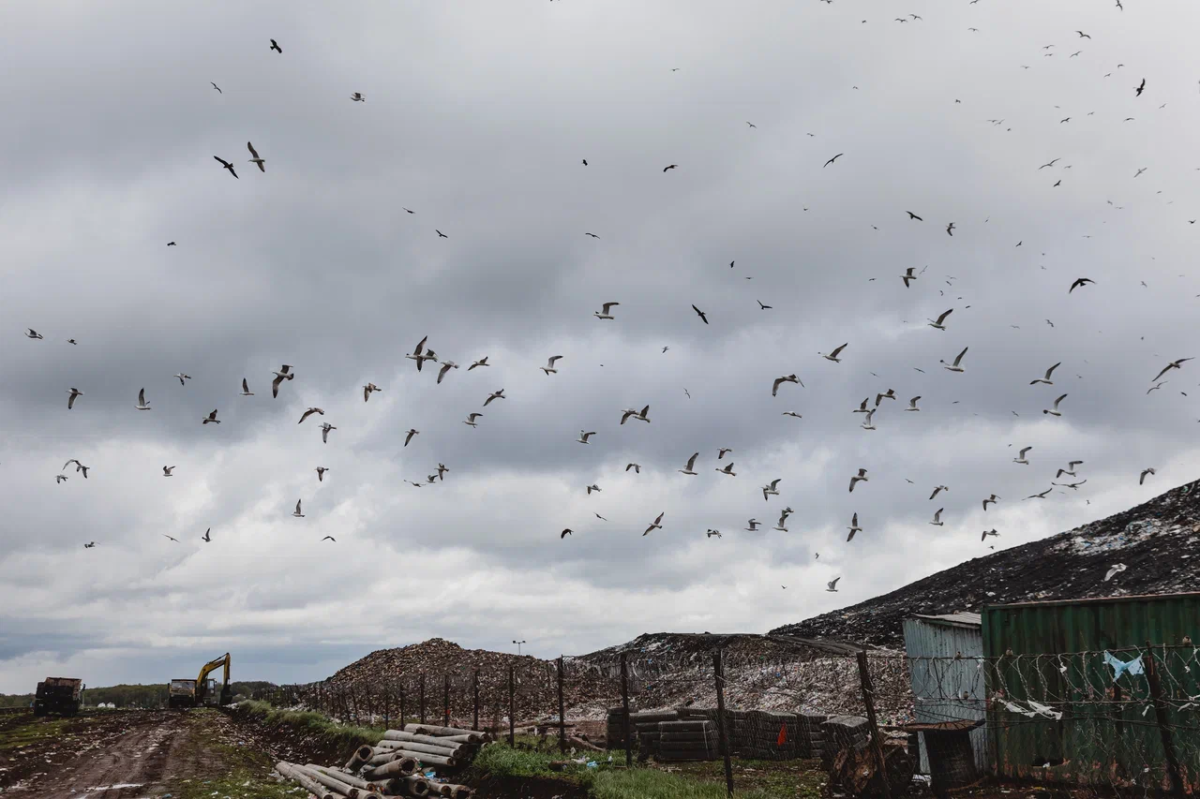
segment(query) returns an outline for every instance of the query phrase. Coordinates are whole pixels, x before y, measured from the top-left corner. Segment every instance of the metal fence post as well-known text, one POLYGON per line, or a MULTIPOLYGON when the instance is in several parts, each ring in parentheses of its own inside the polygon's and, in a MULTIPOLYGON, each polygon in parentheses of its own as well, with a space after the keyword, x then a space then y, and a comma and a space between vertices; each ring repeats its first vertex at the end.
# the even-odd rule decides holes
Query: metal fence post
POLYGON ((1183 796, 1184 786, 1174 745, 1172 732, 1170 728, 1166 709, 1163 699, 1157 664, 1149 641, 1146 641, 1145 669, 1158 725, 1173 794, 1183 796))
POLYGON ((627 768, 632 768, 632 728, 629 704, 628 677, 627 655, 623 651, 620 656, 621 683, 622 699, 624 718, 624 742, 627 768))
POLYGON ((419 676, 419 723, 423 725, 426 721, 426 705, 425 682, 425 673, 421 672, 419 676))
POLYGON ((564 702, 564 658, 560 655, 557 661, 557 689, 559 724, 559 744, 560 752, 565 752, 567 748, 566 737, 566 728, 564 702))
POLYGON ((479 670, 475 668, 473 676, 473 723, 472 730, 479 730, 479 670))
POLYGON ((400 723, 399 728, 402 730, 405 724, 406 706, 406 695, 405 690, 402 685, 399 691, 400 717, 400 723))
POLYGON ((876 760, 876 764, 881 781, 884 799, 890 799, 891 795, 884 753, 877 724, 873 696, 873 688, 870 676, 867 655, 865 649, 857 652, 857 659, 864 701, 871 738, 871 746, 876 760))
POLYGON ((715 685, 717 700, 719 741, 723 756, 727 790, 728 796, 732 797, 734 792, 729 740, 726 725, 726 719, 723 686, 724 677, 723 672, 722 651, 718 648, 713 655, 715 685))
POLYGON ((509 692, 509 743, 510 747, 515 745, 515 668, 514 664, 510 663, 509 668, 509 678, 508 682, 509 692))
POLYGON ((450 699, 450 676, 447 672, 444 676, 444 727, 450 727, 451 710, 450 699))

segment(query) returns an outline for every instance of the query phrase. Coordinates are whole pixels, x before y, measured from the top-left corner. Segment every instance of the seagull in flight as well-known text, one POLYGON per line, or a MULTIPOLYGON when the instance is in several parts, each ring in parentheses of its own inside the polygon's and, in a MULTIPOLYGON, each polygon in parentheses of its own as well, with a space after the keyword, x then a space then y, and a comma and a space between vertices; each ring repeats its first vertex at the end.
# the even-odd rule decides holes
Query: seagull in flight
POLYGON ((929 524, 936 526, 944 526, 944 524, 941 520, 941 515, 945 508, 939 508, 935 513, 932 520, 929 524))
POLYGON ((1072 293, 1075 288, 1082 287, 1088 284, 1093 284, 1096 282, 1089 278, 1078 278, 1070 286, 1068 293, 1072 293))
POLYGON ((1147 468, 1141 471, 1139 479, 1139 485, 1144 485, 1144 481, 1147 475, 1156 475, 1156 469, 1152 468, 1147 468))
POLYGON ((167 534, 161 534, 165 537, 179 544, 179 540, 167 534))
POLYGON ((1140 97, 1144 90, 1146 85, 1146 80, 1147 79, 1143 78, 1139 86, 1135 88, 1135 96, 1140 97))
POLYGON ((823 168, 833 163, 845 153, 839 153, 828 160, 823 166, 823 168))
POLYGON ((915 267, 908 267, 905 274, 901 276, 901 278, 906 288, 910 286, 910 281, 918 279, 918 276, 913 274, 915 267))
POLYGON ((69 389, 68 408, 69 410, 73 408, 73 405, 76 398, 84 393, 73 387, 69 389))
POLYGON ((327 467, 319 466, 314 469, 318 474, 319 482, 323 482, 323 477, 324 473, 330 470, 327 467))
POLYGON ((265 161, 259 155, 251 143, 247 141, 247 146, 253 157, 248 162, 256 164, 260 170, 260 171, 265 173, 265 161))
POLYGON ((173 470, 177 467, 173 466, 163 466, 163 477, 169 477, 173 476, 173 470))
POLYGON ((327 443, 328 433, 333 430, 339 429, 337 427, 332 425, 329 423, 323 423, 321 426, 323 443, 327 443))
POLYGON ((841 359, 837 357, 840 353, 849 343, 845 343, 835 348, 830 354, 818 353, 821 357, 836 363, 840 363, 841 359))
POLYGON ((472 364, 467 370, 470 371, 477 367, 487 367, 491 365, 488 362, 488 356, 486 356, 481 359, 474 362, 472 364))
POLYGON ((774 307, 770 305, 766 305, 762 303, 758 300, 755 301, 760 305, 760 310, 764 310, 771 309, 774 307))
POLYGON ((688 460, 684 469, 678 470, 682 474, 694 476, 698 474, 694 470, 695 462, 699 454, 698 452, 692 455, 688 460))
POLYGON ((283 380, 290 380, 294 379, 295 375, 291 370, 291 365, 283 364, 280 370, 272 373, 276 376, 272 383, 272 392, 273 398, 277 398, 279 387, 283 380))
POLYGON ((275 39, 270 39, 270 47, 269 49, 277 52, 282 54, 282 50, 277 43, 275 39))
POLYGON ((982 501, 983 510, 986 511, 988 504, 995 504, 1000 498, 993 493, 987 498, 982 501))
POLYGON ((1159 372, 1151 382, 1157 381, 1160 378, 1170 370, 1173 369, 1181 369, 1184 362, 1194 359, 1195 358, 1183 358, 1171 362, 1159 372))
POLYGON ((546 367, 537 367, 542 370, 547 376, 558 371, 555 367, 556 361, 561 359, 564 356, 558 355, 549 357, 546 367))
POLYGON ((758 126, 748 121, 746 123, 749 127, 750 128, 754 129, 758 126))
POLYGON ((298 500, 296 504, 295 509, 292 515, 298 518, 303 518, 304 514, 302 513, 301 504, 302 500, 298 500))
POLYGON ((923 221, 923 218, 910 211, 904 211, 909 216, 910 220, 923 221))
POLYGON ((828 592, 838 592, 837 584, 841 577, 839 576, 828 582, 826 590, 828 592))
POLYGON ((233 176, 233 177, 238 178, 233 164, 219 157, 214 155, 214 159, 221 163, 225 169, 229 171, 233 176))
POLYGON ((332 536, 331 535, 327 535, 321 539, 322 542, 326 540, 336 543, 336 539, 332 536))
POLYGON ((474 412, 469 414, 467 420, 463 422, 468 426, 477 427, 476 419, 482 417, 481 413, 474 412))
POLYGON ((616 318, 611 314, 611 308, 619 305, 619 302, 606 302, 602 304, 602 310, 594 312, 594 316, 599 319, 612 320, 616 318))
POLYGON ((676 164, 671 164, 667 166, 662 170, 664 174, 665 173, 670 170, 675 169, 676 169, 678 165, 676 164))
POLYGON ((173 376, 180 380, 181 386, 186 386, 185 380, 192 379, 191 376, 184 373, 178 373, 173 376))
POLYGON ((249 390, 247 379, 243 378, 242 385, 242 389, 241 396, 254 396, 254 393, 249 390))
POLYGON ((589 444, 589 438, 597 433, 595 431, 587 432, 580 430, 580 437, 576 440, 580 443, 589 444))
POLYGON ((944 360, 940 361, 947 370, 960 373, 965 371, 965 368, 960 365, 962 360, 969 348, 965 347, 955 358, 952 364, 947 365, 944 360))
POLYGON ((692 308, 705 324, 708 325, 709 323, 706 314, 699 309, 695 304, 692 304, 692 308))
POLYGON ((1029 462, 1026 458, 1026 454, 1034 447, 1028 446, 1021 449, 1019 453, 1019 457, 1017 459, 1013 459, 1013 462, 1018 464, 1029 465, 1029 462))
POLYGON ((211 542, 211 536, 210 538, 211 528, 207 528, 205 534, 202 536, 202 540, 206 542, 211 542))
POLYGON ((1038 378, 1031 381, 1029 385, 1033 385, 1041 383, 1048 385, 1054 385, 1050 378, 1053 372, 1062 363, 1060 362, 1055 364, 1048 369, 1046 371, 1043 378, 1038 378))
POLYGON ((852 541, 857 532, 862 532, 862 528, 860 527, 858 522, 857 513, 855 512, 852 517, 851 525, 848 527, 849 533, 847 540, 847 542, 852 541))
POLYGON ((946 231, 948 235, 953 236, 953 230, 956 229, 955 223, 952 222, 947 225, 946 231))
POLYGON ((767 485, 762 487, 763 496, 766 502, 768 499, 769 495, 779 495, 777 488, 782 478, 776 478, 767 485))
POLYGON ((929 498, 929 500, 933 500, 941 491, 947 491, 950 489, 946 486, 942 485, 937 485, 934 489, 929 498))
POLYGON ((419 434, 419 431, 410 428, 410 430, 406 431, 406 436, 404 446, 406 447, 415 435, 419 434))
POLYGON ((943 321, 952 313, 954 309, 949 309, 941 314, 936 320, 928 319, 929 326, 930 326, 936 329, 944 331, 946 328, 943 321))
POLYGON ((1067 394, 1063 394, 1054 401, 1053 405, 1053 409, 1049 410, 1044 409, 1042 413, 1050 415, 1061 417, 1061 413, 1058 409, 1060 402, 1068 396, 1067 394))
POLYGON ((630 462, 625 468, 626 473, 632 468, 636 474, 640 474, 641 469, 640 464, 630 462))
POLYGON ((213 82, 209 81, 214 89, 223 94, 223 93, 219 86, 213 82))
POLYGON ((317 407, 310 407, 305 411, 304 411, 298 423, 299 424, 306 420, 309 416, 315 413, 323 416, 325 412, 321 408, 317 407))
POLYGON ((864 482, 870 480, 867 476, 867 469, 859 467, 857 475, 851 477, 848 491, 853 492, 855 484, 860 481, 864 482))
POLYGON ((483 404, 484 408, 491 403, 490 402, 496 399, 504 399, 508 398, 504 394, 504 390, 503 388, 490 394, 483 404))
POLYGON ((804 387, 804 385, 798 378, 796 374, 793 374, 777 378, 773 381, 772 396, 777 396, 777 390, 782 383, 787 382, 796 383, 804 387))
POLYGON ((643 535, 644 536, 649 534, 653 529, 662 529, 661 522, 666 512, 663 512, 658 515, 654 521, 647 528, 643 535))
POLYGON ((1038 167, 1039 170, 1044 168, 1051 167, 1059 160, 1062 158, 1055 158, 1049 162, 1038 167))

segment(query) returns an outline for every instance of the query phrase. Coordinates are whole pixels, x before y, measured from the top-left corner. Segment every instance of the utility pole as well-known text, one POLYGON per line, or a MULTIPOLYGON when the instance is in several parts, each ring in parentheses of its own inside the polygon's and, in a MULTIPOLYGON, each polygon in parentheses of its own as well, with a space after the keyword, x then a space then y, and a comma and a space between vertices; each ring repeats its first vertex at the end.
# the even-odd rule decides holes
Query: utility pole
POLYGON ((528 643, 524 640, 519 641, 517 640, 513 640, 512 643, 518 646, 518 656, 522 655, 521 654, 521 645, 528 643))

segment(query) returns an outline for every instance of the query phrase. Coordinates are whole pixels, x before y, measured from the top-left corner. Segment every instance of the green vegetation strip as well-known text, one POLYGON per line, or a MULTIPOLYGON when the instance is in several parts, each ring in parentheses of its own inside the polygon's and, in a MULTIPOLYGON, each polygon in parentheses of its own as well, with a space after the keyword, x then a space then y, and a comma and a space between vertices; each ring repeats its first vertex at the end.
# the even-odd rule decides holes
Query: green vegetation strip
POLYGON ((234 711, 234 717, 240 720, 256 721, 270 727, 289 727, 305 734, 315 736, 324 742, 343 750, 349 756, 353 749, 364 744, 373 746, 383 737, 384 729, 338 724, 321 713, 306 711, 297 711, 276 709, 268 703, 254 700, 238 703, 234 711))
MULTIPOLYGON (((580 786, 596 799, 724 799, 726 792, 720 763, 680 764, 684 766, 700 766, 694 773, 669 772, 650 767, 625 770, 623 752, 614 752, 612 763, 608 753, 585 753, 596 767, 573 763, 559 771, 552 770, 551 763, 563 761, 558 752, 543 752, 509 747, 505 742, 486 745, 479 753, 464 780, 468 784, 489 779, 543 779, 558 780, 580 786)), ((740 799, 788 799, 821 796, 815 777, 804 778, 812 772, 791 769, 769 776, 780 770, 780 763, 739 762, 738 772, 748 767, 753 769, 753 780, 746 775, 742 784, 737 786, 736 796, 740 799)), ((531 744, 537 740, 530 738, 524 741, 531 744)))

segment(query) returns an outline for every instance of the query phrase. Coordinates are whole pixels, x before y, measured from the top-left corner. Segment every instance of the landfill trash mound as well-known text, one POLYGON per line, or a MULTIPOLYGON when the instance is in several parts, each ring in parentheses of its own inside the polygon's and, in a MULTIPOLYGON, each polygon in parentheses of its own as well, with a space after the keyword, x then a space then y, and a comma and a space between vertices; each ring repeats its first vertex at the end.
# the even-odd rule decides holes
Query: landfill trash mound
MULTIPOLYGON (((722 650, 726 707, 732 710, 763 710, 836 715, 843 714, 860 715, 865 712, 856 655, 863 647, 832 640, 816 640, 787 635, 653 633, 574 659, 605 672, 617 672, 621 655, 626 656, 631 676, 631 707, 636 711, 669 710, 682 707, 716 708, 715 684, 712 678, 713 652, 722 650)), ((875 694, 880 724, 903 724, 914 720, 907 660, 899 650, 867 648, 875 694)))
POLYGON ((774 629, 770 632, 818 638, 826 637, 883 646, 903 647, 902 622, 908 615, 979 611, 985 606, 1020 602, 1180 592, 1197 589, 1196 565, 1200 563, 1200 493, 1199 480, 1176 488, 1131 509, 1054 536, 971 560, 862 603, 774 629), (1119 563, 1127 567, 1106 581, 1108 570, 1119 563))

